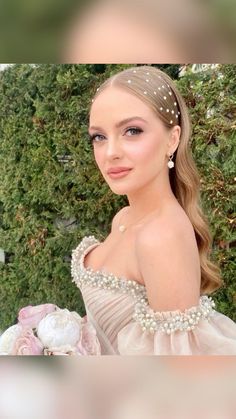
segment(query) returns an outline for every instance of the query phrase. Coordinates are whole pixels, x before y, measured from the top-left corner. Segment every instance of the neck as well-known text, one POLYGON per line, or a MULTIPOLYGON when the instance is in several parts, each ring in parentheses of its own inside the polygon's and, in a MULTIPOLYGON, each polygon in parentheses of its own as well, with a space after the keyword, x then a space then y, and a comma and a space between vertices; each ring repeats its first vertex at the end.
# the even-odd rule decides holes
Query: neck
POLYGON ((132 217, 133 220, 136 220, 141 217, 147 215, 151 212, 158 211, 160 214, 168 204, 178 202, 171 188, 168 175, 168 179, 159 177, 155 179, 147 185, 145 185, 141 188, 131 193, 127 194, 128 199, 130 208, 129 211, 129 217, 132 217))

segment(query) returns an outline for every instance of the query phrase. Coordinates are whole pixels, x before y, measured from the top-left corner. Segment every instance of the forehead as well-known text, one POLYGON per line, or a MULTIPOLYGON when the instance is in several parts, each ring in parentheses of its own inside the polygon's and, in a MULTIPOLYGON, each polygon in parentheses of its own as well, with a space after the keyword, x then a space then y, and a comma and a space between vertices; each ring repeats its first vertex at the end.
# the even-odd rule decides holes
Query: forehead
POLYGON ((90 111, 90 123, 94 122, 98 120, 105 120, 112 117, 117 118, 126 118, 134 115, 138 115, 144 118, 156 118, 156 116, 149 105, 140 98, 135 95, 135 94, 124 89, 111 86, 107 88, 99 94, 92 104, 90 111))

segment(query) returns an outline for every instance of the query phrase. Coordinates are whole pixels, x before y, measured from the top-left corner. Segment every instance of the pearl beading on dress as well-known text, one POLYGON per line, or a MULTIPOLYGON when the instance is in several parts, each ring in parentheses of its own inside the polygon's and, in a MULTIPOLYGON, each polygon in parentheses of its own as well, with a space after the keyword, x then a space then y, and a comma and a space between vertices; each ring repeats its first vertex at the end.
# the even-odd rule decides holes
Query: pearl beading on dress
POLYGON ((169 334, 178 330, 181 331, 190 331, 194 329, 201 319, 209 320, 209 317, 213 314, 214 310, 215 304, 211 297, 205 296, 201 296, 199 305, 190 308, 183 311, 177 310, 173 311, 159 312, 155 312, 150 308, 145 300, 141 300, 135 307, 134 319, 140 323, 143 331, 147 330, 152 333, 158 330, 165 332, 169 334))
POLYGON ((85 268, 84 263, 84 258, 89 250, 96 246, 101 242, 92 235, 84 237, 76 249, 72 250, 71 273, 73 282, 79 287, 85 284, 98 288, 105 289, 115 292, 121 292, 131 295, 135 302, 135 306, 134 310, 133 319, 139 323, 143 331, 153 333, 160 331, 170 334, 178 330, 183 331, 190 331, 194 329, 199 322, 203 319, 209 320, 209 318, 214 312, 215 304, 211 297, 206 296, 200 296, 199 305, 182 311, 181 310, 157 312, 153 311, 149 305, 145 286, 133 280, 129 280, 101 270, 96 271, 91 268, 85 268))
POLYGON ((137 283, 137 281, 124 279, 117 276, 111 273, 104 272, 101 270, 96 271, 91 268, 84 268, 84 258, 87 252, 100 243, 94 236, 85 236, 76 249, 72 250, 72 257, 71 268, 72 282, 74 282, 80 287, 85 284, 113 291, 119 291, 130 294, 135 300, 139 301, 141 297, 145 297, 145 287, 142 285, 137 283))

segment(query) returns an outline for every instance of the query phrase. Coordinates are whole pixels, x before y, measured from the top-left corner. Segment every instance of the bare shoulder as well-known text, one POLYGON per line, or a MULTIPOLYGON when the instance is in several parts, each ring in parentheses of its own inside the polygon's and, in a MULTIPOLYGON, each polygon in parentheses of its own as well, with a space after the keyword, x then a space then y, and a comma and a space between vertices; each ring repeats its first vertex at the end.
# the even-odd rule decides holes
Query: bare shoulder
POLYGON ((188 308, 197 304, 200 294, 200 280, 201 276, 198 250, 193 227, 186 214, 178 210, 171 211, 160 217, 152 220, 141 229, 136 236, 135 249, 136 258, 139 269, 147 290, 147 294, 150 306, 157 311, 164 311, 188 308))
POLYGON ((114 215, 114 216, 112 220, 111 228, 111 232, 112 231, 117 229, 121 219, 123 216, 123 215, 126 211, 126 209, 130 206, 126 206, 122 208, 114 215))
POLYGON ((157 242, 163 243, 163 240, 174 239, 178 240, 179 237, 182 240, 195 240, 195 235, 193 227, 187 215, 181 207, 177 207, 172 209, 158 217, 152 219, 148 222, 138 231, 137 238, 137 244, 139 245, 151 243, 155 244, 159 243, 157 242))

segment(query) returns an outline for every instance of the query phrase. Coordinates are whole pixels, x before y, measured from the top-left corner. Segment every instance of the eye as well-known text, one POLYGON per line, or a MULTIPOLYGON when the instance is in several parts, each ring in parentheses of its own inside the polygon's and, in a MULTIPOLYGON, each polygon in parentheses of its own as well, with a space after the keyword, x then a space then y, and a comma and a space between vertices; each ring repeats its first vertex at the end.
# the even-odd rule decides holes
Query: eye
MULTIPOLYGON (((143 130, 139 128, 135 127, 132 127, 128 129, 127 128, 126 132, 131 131, 135 131, 135 134, 133 135, 137 134, 141 134, 139 133, 143 132, 143 130)), ((131 136, 133 136, 132 134, 131 136)))
POLYGON ((104 136, 94 133, 96 134, 90 135, 89 134, 89 138, 91 142, 99 142, 101 141, 96 141, 95 138, 98 137, 102 137, 104 136))
MULTIPOLYGON (((95 133, 91 135, 89 133, 89 138, 91 142, 101 142, 103 140, 104 136, 96 133, 95 133), (98 138, 98 141, 96 137, 103 137, 103 138, 99 140, 98 138)), ((144 131, 143 130, 137 127, 130 127, 132 128, 128 128, 125 132, 125 133, 131 131, 132 131, 136 134, 133 135, 137 135, 144 131)), ((132 134, 131 136, 133 136, 132 134)))

